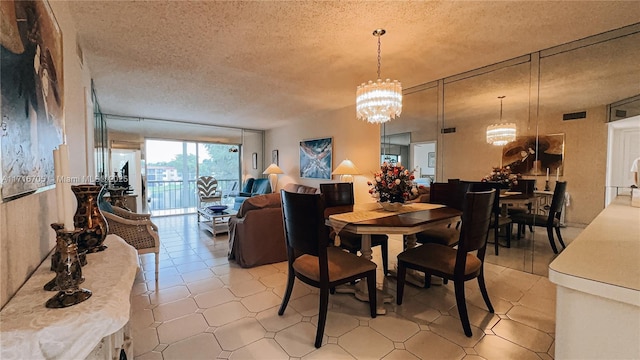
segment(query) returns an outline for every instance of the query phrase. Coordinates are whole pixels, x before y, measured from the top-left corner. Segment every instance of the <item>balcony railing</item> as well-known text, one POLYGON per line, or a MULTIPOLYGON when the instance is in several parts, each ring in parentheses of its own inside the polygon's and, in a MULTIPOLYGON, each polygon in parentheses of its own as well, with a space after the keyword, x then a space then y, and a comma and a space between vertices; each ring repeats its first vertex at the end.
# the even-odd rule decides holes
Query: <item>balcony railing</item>
MULTIPOLYGON (((150 211, 159 210, 186 209, 190 208, 195 209, 198 205, 196 186, 196 179, 192 180, 160 181, 147 181, 147 191, 149 202, 148 207, 150 211)), ((221 190, 223 198, 228 196, 231 192, 238 191, 238 179, 218 179, 218 188, 221 190)))

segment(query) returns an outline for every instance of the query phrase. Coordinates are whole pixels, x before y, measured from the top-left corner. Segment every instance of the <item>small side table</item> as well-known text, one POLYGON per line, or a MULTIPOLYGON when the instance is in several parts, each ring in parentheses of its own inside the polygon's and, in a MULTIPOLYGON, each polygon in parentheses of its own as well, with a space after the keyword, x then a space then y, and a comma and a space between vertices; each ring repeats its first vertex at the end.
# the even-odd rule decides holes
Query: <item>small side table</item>
POLYGON ((236 216, 237 211, 232 209, 228 209, 221 212, 215 212, 207 208, 201 208, 196 211, 198 211, 198 215, 203 217, 207 221, 200 222, 204 227, 211 232, 214 237, 219 233, 229 232, 228 222, 231 217, 236 216))

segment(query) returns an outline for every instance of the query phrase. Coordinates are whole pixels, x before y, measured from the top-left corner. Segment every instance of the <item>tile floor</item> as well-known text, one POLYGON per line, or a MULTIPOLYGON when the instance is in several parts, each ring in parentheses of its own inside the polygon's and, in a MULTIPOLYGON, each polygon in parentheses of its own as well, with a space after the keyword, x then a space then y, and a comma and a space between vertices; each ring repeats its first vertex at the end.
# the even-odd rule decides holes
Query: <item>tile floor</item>
MULTIPOLYGON (((368 305, 347 294, 331 295, 323 345, 319 350, 313 346, 318 315, 318 293, 297 280, 292 298, 283 317, 276 315, 286 286, 286 262, 245 269, 227 261, 227 235, 223 234, 214 239, 209 232, 198 226, 196 214, 153 218, 160 230, 161 244, 159 281, 155 284, 153 253, 140 256, 144 271, 138 274, 131 296, 135 359, 431 359, 552 359, 554 354, 555 308, 555 287, 547 278, 487 263, 485 268, 488 291, 496 314, 487 311, 475 281, 467 282, 467 301, 473 333, 471 339, 464 336, 458 316, 452 284, 424 289, 406 286, 404 305, 384 304, 387 314, 371 319, 368 314, 368 305)), ((378 287, 395 296, 396 280, 390 277, 383 278, 379 269, 378 287)), ((401 248, 401 237, 391 237, 389 258, 392 264, 401 248)), ((374 247, 374 260, 381 266, 381 260, 374 247)))

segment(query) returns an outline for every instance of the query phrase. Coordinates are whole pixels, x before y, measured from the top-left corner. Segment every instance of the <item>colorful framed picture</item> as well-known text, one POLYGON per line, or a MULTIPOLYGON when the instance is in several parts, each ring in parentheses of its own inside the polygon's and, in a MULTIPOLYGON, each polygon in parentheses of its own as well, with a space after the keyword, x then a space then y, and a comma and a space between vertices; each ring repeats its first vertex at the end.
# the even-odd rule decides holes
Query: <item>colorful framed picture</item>
POLYGON ((323 138, 319 139, 305 140, 300 141, 300 178, 331 179, 332 165, 332 138, 323 138))

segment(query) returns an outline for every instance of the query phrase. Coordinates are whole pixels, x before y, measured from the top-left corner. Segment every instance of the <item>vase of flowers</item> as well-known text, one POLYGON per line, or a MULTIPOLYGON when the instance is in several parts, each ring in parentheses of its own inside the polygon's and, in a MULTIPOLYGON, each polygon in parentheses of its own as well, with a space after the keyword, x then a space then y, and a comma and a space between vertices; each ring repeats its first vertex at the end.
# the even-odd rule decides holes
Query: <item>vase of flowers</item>
POLYGON ((494 167, 491 173, 483 178, 481 181, 486 182, 495 182, 501 184, 504 189, 509 189, 514 186, 518 184, 518 180, 522 176, 519 174, 513 174, 509 166, 504 167, 494 167))
POLYGON ((413 171, 409 171, 399 163, 391 164, 384 162, 381 166, 379 172, 374 173, 374 180, 367 183, 370 187, 369 192, 374 198, 378 200, 385 210, 394 211, 398 210, 402 203, 417 196, 418 190, 413 181, 414 179, 413 171))

